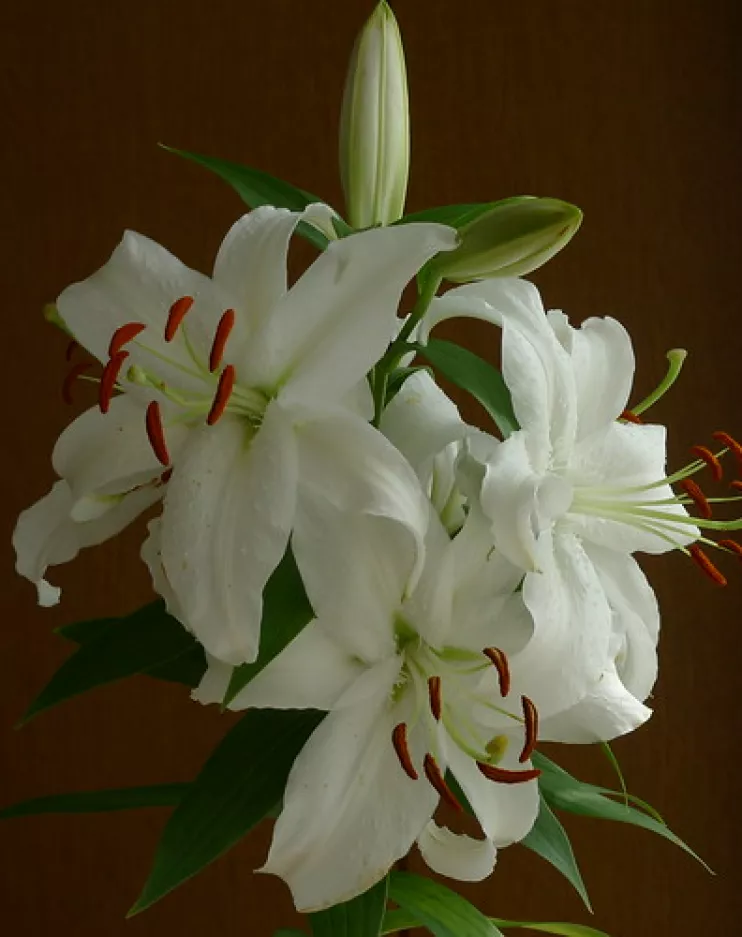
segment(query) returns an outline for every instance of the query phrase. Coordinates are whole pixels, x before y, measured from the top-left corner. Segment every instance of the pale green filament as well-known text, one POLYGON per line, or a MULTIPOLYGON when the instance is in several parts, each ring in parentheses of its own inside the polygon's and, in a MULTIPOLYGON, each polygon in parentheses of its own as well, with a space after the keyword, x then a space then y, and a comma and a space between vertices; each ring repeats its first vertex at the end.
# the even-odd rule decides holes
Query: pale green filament
POLYGON ((672 349, 667 352, 668 368, 666 375, 654 391, 653 391, 637 405, 631 408, 631 412, 636 415, 643 413, 653 405, 670 389, 677 379, 682 369, 687 353, 686 349, 672 349))

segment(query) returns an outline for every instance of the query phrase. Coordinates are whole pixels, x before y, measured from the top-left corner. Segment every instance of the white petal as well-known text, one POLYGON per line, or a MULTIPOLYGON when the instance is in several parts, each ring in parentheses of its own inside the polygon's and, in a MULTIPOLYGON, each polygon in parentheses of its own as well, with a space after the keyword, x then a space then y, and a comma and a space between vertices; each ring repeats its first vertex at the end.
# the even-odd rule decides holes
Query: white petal
POLYGON ((579 703, 563 712, 540 721, 539 736, 545 741, 554 741, 579 744, 587 744, 611 740, 635 730, 650 718, 651 711, 625 688, 614 667, 604 672, 579 703))
MULTIPOLYGON (((60 436, 53 451, 52 460, 56 472, 68 482, 76 498, 92 495, 118 494, 159 478, 164 468, 153 453, 145 428, 145 410, 139 401, 121 394, 112 400, 109 412, 105 415, 96 407, 90 408, 70 424, 60 436)), ((172 458, 176 458, 187 432, 183 425, 176 424, 166 427, 168 449, 172 458)))
MULTIPOLYGON (((484 777, 473 759, 464 753, 451 741, 448 747, 449 766, 465 794, 486 836, 496 847, 503 847, 522 840, 532 828, 540 807, 537 780, 514 784, 496 783, 484 777)), ((518 762, 519 742, 514 736, 500 763, 501 767, 512 770, 531 768, 530 762, 522 765, 518 762)))
POLYGON ((612 627, 612 615, 605 592, 594 567, 578 539, 570 531, 557 529, 553 532, 544 532, 539 539, 537 556, 540 572, 527 573, 522 590, 523 599, 534 620, 533 636, 521 653, 511 658, 514 697, 523 693, 532 699, 544 717, 563 710, 581 699, 609 664, 612 627))
POLYGON ((462 439, 470 429, 460 416, 458 410, 427 372, 419 371, 409 377, 384 411, 380 424, 380 429, 408 460, 424 483, 430 480, 434 457, 450 443, 462 439))
POLYGON ((142 559, 149 569, 154 590, 165 602, 168 613, 183 623, 186 617, 164 569, 162 558, 162 523, 160 518, 154 518, 148 525, 148 535, 142 545, 140 553, 142 559))
POLYGON ((13 536, 13 546, 16 552, 16 571, 37 586, 39 604, 46 606, 53 605, 59 600, 60 590, 44 580, 46 568, 73 560, 82 548, 103 542, 118 533, 161 496, 159 490, 152 486, 147 486, 111 502, 108 510, 97 518, 83 522, 73 521, 71 514, 74 504, 72 493, 66 481, 58 481, 45 497, 20 514, 13 536))
POLYGON ((184 615, 184 622, 213 656, 232 664, 255 660, 259 644, 263 588, 285 551, 295 512, 297 468, 293 426, 275 402, 267 408, 261 426, 251 441, 243 421, 225 416, 217 425, 193 431, 168 486, 162 521, 162 561, 184 615))
POLYGON ((463 834, 457 834, 444 827, 439 827, 432 819, 417 841, 422 856, 428 866, 437 873, 460 881, 477 882, 484 880, 492 873, 496 862, 496 849, 489 839, 475 839, 463 834))
POLYGON ((198 686, 194 688, 191 694, 192 699, 205 705, 222 703, 230 683, 234 668, 230 665, 206 653, 208 666, 198 686))
POLYGON ((403 599, 416 559, 415 541, 404 527, 387 519, 338 509, 325 499, 312 499, 305 494, 300 500, 292 541, 293 548, 311 604, 329 634, 352 655, 369 663, 386 658, 395 652, 394 619, 403 599))
POLYGON ((314 621, 309 624, 265 669, 238 694, 228 708, 234 710, 243 710, 248 708, 305 709, 330 710, 342 695, 364 670, 363 665, 351 656, 336 642, 328 636, 321 623, 314 621))
POLYGON ((571 516, 576 528, 585 539, 614 550, 630 553, 638 551, 662 553, 698 539, 699 531, 694 525, 675 519, 689 517, 683 505, 658 503, 675 497, 669 485, 657 485, 646 490, 635 490, 660 482, 665 476, 666 446, 666 430, 661 425, 614 424, 584 440, 576 447, 570 472, 576 491, 571 516), (643 511, 659 512, 660 518, 646 518, 634 513, 632 509, 637 507, 643 511))
POLYGON ((310 500, 327 501, 340 510, 386 517, 398 522, 410 532, 418 545, 418 566, 414 578, 419 570, 424 551, 423 544, 430 516, 429 503, 412 468, 394 446, 377 430, 350 412, 336 410, 324 417, 311 420, 297 428, 301 498, 310 500))
MULTIPOLYGON (((623 326, 613 318, 591 318, 582 323, 579 329, 570 328, 564 316, 562 330, 568 337, 567 349, 570 355, 575 381, 578 424, 576 438, 581 439, 607 426, 617 419, 627 405, 635 368, 635 360, 630 337, 623 326)), ((549 312, 549 320, 553 325, 562 314, 549 312)))
POLYGON ((261 206, 241 217, 228 232, 217 254, 213 273, 214 281, 233 298, 238 312, 234 330, 230 337, 228 348, 231 359, 237 362, 245 352, 246 344, 261 326, 266 323, 274 308, 287 291, 287 273, 286 266, 289 243, 300 217, 299 213, 269 206, 261 206))
POLYGON ((209 348, 218 318, 226 306, 208 278, 188 268, 164 248, 142 235, 128 230, 107 263, 89 278, 65 289, 57 301, 59 313, 78 341, 101 361, 107 361, 109 343, 116 328, 131 322, 141 322, 148 328, 125 348, 130 354, 127 364, 136 364, 152 370, 169 383, 184 387, 198 386, 199 382, 187 374, 194 366, 181 334, 171 343, 164 342, 164 329, 170 307, 178 299, 185 296, 193 297, 196 303, 188 313, 186 323, 189 332, 201 350, 209 348), (150 348, 155 354, 147 352, 143 346, 150 348), (163 361, 163 357, 171 361, 170 366, 163 361))
MULTIPOLYGON (((289 885, 298 911, 310 912, 344 902, 366 891, 384 876, 395 861, 406 854, 431 817, 439 797, 425 780, 412 781, 402 769, 390 741, 394 726, 408 715, 402 706, 390 706, 389 699, 399 668, 393 663, 380 673, 375 696, 329 714, 312 736, 294 763, 286 788, 283 811, 277 821, 268 860, 263 870, 281 876, 289 885)), ((418 764, 423 755, 411 736, 412 755, 418 764)))
POLYGON ((281 397, 287 403, 335 403, 370 370, 385 350, 395 328, 397 307, 404 287, 427 259, 436 253, 453 247, 456 237, 452 229, 437 225, 402 225, 363 232, 332 243, 292 288, 275 309, 251 350, 246 365, 255 385, 269 387, 282 386, 281 397))

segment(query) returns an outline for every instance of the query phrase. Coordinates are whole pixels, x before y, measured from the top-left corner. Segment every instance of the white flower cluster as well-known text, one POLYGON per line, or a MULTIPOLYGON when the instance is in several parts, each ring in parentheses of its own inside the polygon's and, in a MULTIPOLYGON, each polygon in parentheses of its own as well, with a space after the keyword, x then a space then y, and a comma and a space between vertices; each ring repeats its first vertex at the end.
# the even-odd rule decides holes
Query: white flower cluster
POLYGON ((595 318, 574 329, 561 312, 545 312, 536 288, 522 279, 500 278, 456 288, 434 299, 413 337, 422 348, 435 324, 454 316, 474 316, 492 323, 518 428, 503 441, 467 425, 427 370, 412 371, 376 421, 368 379, 399 330, 397 309, 404 287, 431 257, 456 245, 455 231, 434 223, 371 229, 333 242, 289 289, 285 254, 300 219, 321 220, 326 208, 314 205, 303 214, 263 206, 237 221, 219 249, 212 279, 192 271, 152 241, 128 232, 105 267, 59 296, 58 313, 78 343, 102 363, 98 403, 65 429, 52 454, 59 480, 48 495, 20 516, 14 539, 20 572, 37 585, 41 604, 53 604, 60 593, 44 579, 47 569, 112 536, 156 502, 162 506, 141 552, 169 609, 204 646, 211 664, 194 696, 203 703, 223 701, 233 666, 255 660, 259 647, 263 589, 287 549, 291 548, 316 617, 232 702, 231 708, 313 709, 328 712, 293 765, 265 870, 285 878, 301 911, 331 906, 369 889, 416 842, 431 868, 471 882, 491 873, 498 849, 525 837, 539 812, 538 773, 529 760, 538 739, 578 743, 608 740, 639 727, 651 714, 644 703, 656 679, 659 618, 655 596, 632 554, 684 549, 712 574, 718 572, 695 542, 702 535, 684 505, 708 506, 690 475, 719 461, 709 449, 684 470, 666 478, 665 428, 637 422, 626 409, 635 366, 631 341, 618 321, 595 318), (431 820, 441 799, 459 809, 464 796, 480 823, 482 839, 457 835, 431 820))

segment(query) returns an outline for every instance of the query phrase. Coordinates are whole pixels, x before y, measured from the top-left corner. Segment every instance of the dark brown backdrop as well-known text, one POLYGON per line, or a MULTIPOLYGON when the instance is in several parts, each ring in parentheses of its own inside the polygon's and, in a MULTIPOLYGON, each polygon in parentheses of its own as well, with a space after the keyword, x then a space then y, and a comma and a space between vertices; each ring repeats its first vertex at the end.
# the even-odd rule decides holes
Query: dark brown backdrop
MULTIPOLYGON (((685 345, 692 350, 681 385, 655 412, 672 423, 672 464, 686 460, 687 447, 721 426, 742 433, 739 402, 740 145, 737 0, 645 0, 506 3, 495 0, 399 0, 397 7, 408 49, 414 134, 410 208, 527 193, 561 196, 582 206, 587 220, 575 244, 536 277, 549 303, 577 317, 614 313, 632 329, 639 355, 638 400, 663 373, 665 348, 685 345)), ((350 45, 372 1, 241 0, 39 1, 4 6, 0 47, 3 197, 3 513, 6 539, 17 513, 50 485, 49 451, 71 414, 60 401, 64 340, 40 321, 41 304, 103 262, 127 225, 155 237, 192 265, 208 270, 220 238, 242 208, 234 195, 217 180, 155 148, 159 140, 263 167, 340 204, 335 155, 338 101, 350 45)), ((639 831, 577 820, 569 824, 597 912, 596 922, 616 937, 736 934, 741 910, 737 842, 741 817, 735 767, 739 729, 739 570, 726 591, 713 588, 678 554, 650 564, 664 609, 663 667, 652 724, 616 746, 632 789, 655 804, 720 874, 714 879, 671 845, 639 831)), ((190 778, 227 726, 216 712, 191 705, 184 691, 140 679, 63 706, 16 734, 12 724, 67 652, 50 629, 78 618, 122 612, 148 599, 148 584, 136 557, 141 528, 59 572, 66 599, 55 611, 38 610, 30 586, 13 577, 11 551, 5 547, 1 696, 2 803, 40 793, 190 778)), ((145 876, 165 812, 30 819, 0 826, 1 915, 8 932, 19 935, 267 935, 292 920, 287 892, 278 880, 250 876, 264 851, 269 833, 259 833, 155 909, 126 924, 122 918, 145 876)), ((575 895, 555 872, 522 849, 504 852, 497 875, 471 893, 490 911, 519 918, 588 920, 575 895)), ((568 763, 594 779, 611 778, 597 751, 570 753, 568 763)), ((469 336, 486 342, 488 332, 471 328, 469 336)))

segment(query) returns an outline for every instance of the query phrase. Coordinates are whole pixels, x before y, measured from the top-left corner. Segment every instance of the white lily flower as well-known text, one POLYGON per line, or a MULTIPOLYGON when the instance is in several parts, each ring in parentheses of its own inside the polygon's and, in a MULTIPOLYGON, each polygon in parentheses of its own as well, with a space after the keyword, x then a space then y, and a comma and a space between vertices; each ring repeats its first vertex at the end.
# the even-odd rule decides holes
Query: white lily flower
MULTIPOLYGON (((309 514, 293 535, 295 543, 311 537, 315 560, 305 568, 307 591, 319 617, 232 702, 232 707, 317 708, 330 711, 297 758, 290 775, 265 870, 287 880, 299 911, 317 910, 352 898, 372 886, 417 840, 427 862, 440 873, 470 881, 484 878, 492 871, 497 848, 519 840, 528 833, 538 813, 537 773, 528 759, 536 739, 536 707, 530 699, 520 700, 512 691, 507 653, 517 655, 532 632, 531 623, 515 588, 521 573, 505 560, 491 555, 487 526, 474 517, 452 542, 434 515, 426 539, 426 565, 416 586, 409 586, 415 561, 414 541, 406 529, 386 519, 313 511, 309 514), (430 821, 441 798, 456 808, 459 802, 444 777, 450 769, 477 816, 486 838, 479 841, 441 830, 430 821)), ((221 700, 229 678, 228 669, 219 663, 209 671, 195 697, 204 702, 221 700)))
POLYGON ((52 463, 72 494, 69 514, 60 516, 60 496, 45 499, 20 517, 14 538, 20 571, 36 582, 45 599, 53 598, 43 579, 45 566, 71 557, 80 547, 111 535, 161 494, 165 499, 156 552, 185 624, 214 656, 234 664, 256 658, 264 586, 285 550, 294 521, 298 491, 346 507, 392 517, 416 531, 428 511, 424 497, 408 498, 417 488, 410 466, 386 439, 358 414, 358 385, 385 349, 396 326, 396 310, 404 285, 433 254, 454 247, 455 231, 440 225, 414 225, 371 231, 333 242, 289 290, 285 263, 289 240, 299 219, 327 213, 323 206, 311 206, 302 214, 264 206, 243 217, 232 227, 219 250, 212 279, 190 270, 163 248, 141 235, 128 232, 107 263, 87 280, 67 288, 58 299, 59 314, 78 342, 105 365, 100 384, 100 407, 85 412, 64 431, 55 448, 52 463), (93 524, 116 507, 116 522, 93 524))
MULTIPOLYGON (((502 327, 502 370, 521 429, 502 443, 490 445, 481 492, 482 507, 492 521, 493 542, 503 554, 526 571, 522 596, 535 621, 535 636, 524 653, 525 662, 546 676, 549 656, 564 654, 570 663, 547 702, 554 712, 580 705, 550 731, 548 720, 543 725, 545 737, 592 741, 629 731, 647 718, 650 712, 642 704, 655 678, 658 617, 653 593, 631 555, 635 551, 658 553, 677 548, 683 550, 700 536, 699 526, 735 526, 690 518, 684 506, 700 499, 688 477, 717 459, 711 452, 672 476, 666 476, 666 435, 663 426, 634 423, 626 408, 634 370, 634 354, 627 331, 613 319, 590 319, 574 330, 561 312, 545 313, 536 287, 519 279, 501 279, 455 289, 434 302, 420 335, 421 342, 438 322, 457 316, 474 316, 502 327), (680 482, 686 494, 677 497, 670 485, 680 482)), ((695 543, 688 552, 702 565, 711 564, 695 543)))
POLYGON ((420 370, 409 376, 383 412, 379 428, 411 464, 439 517, 449 531, 453 532, 461 528, 465 519, 464 498, 457 481, 456 470, 463 440, 476 431, 463 421, 456 406, 437 385, 427 370, 420 370))

